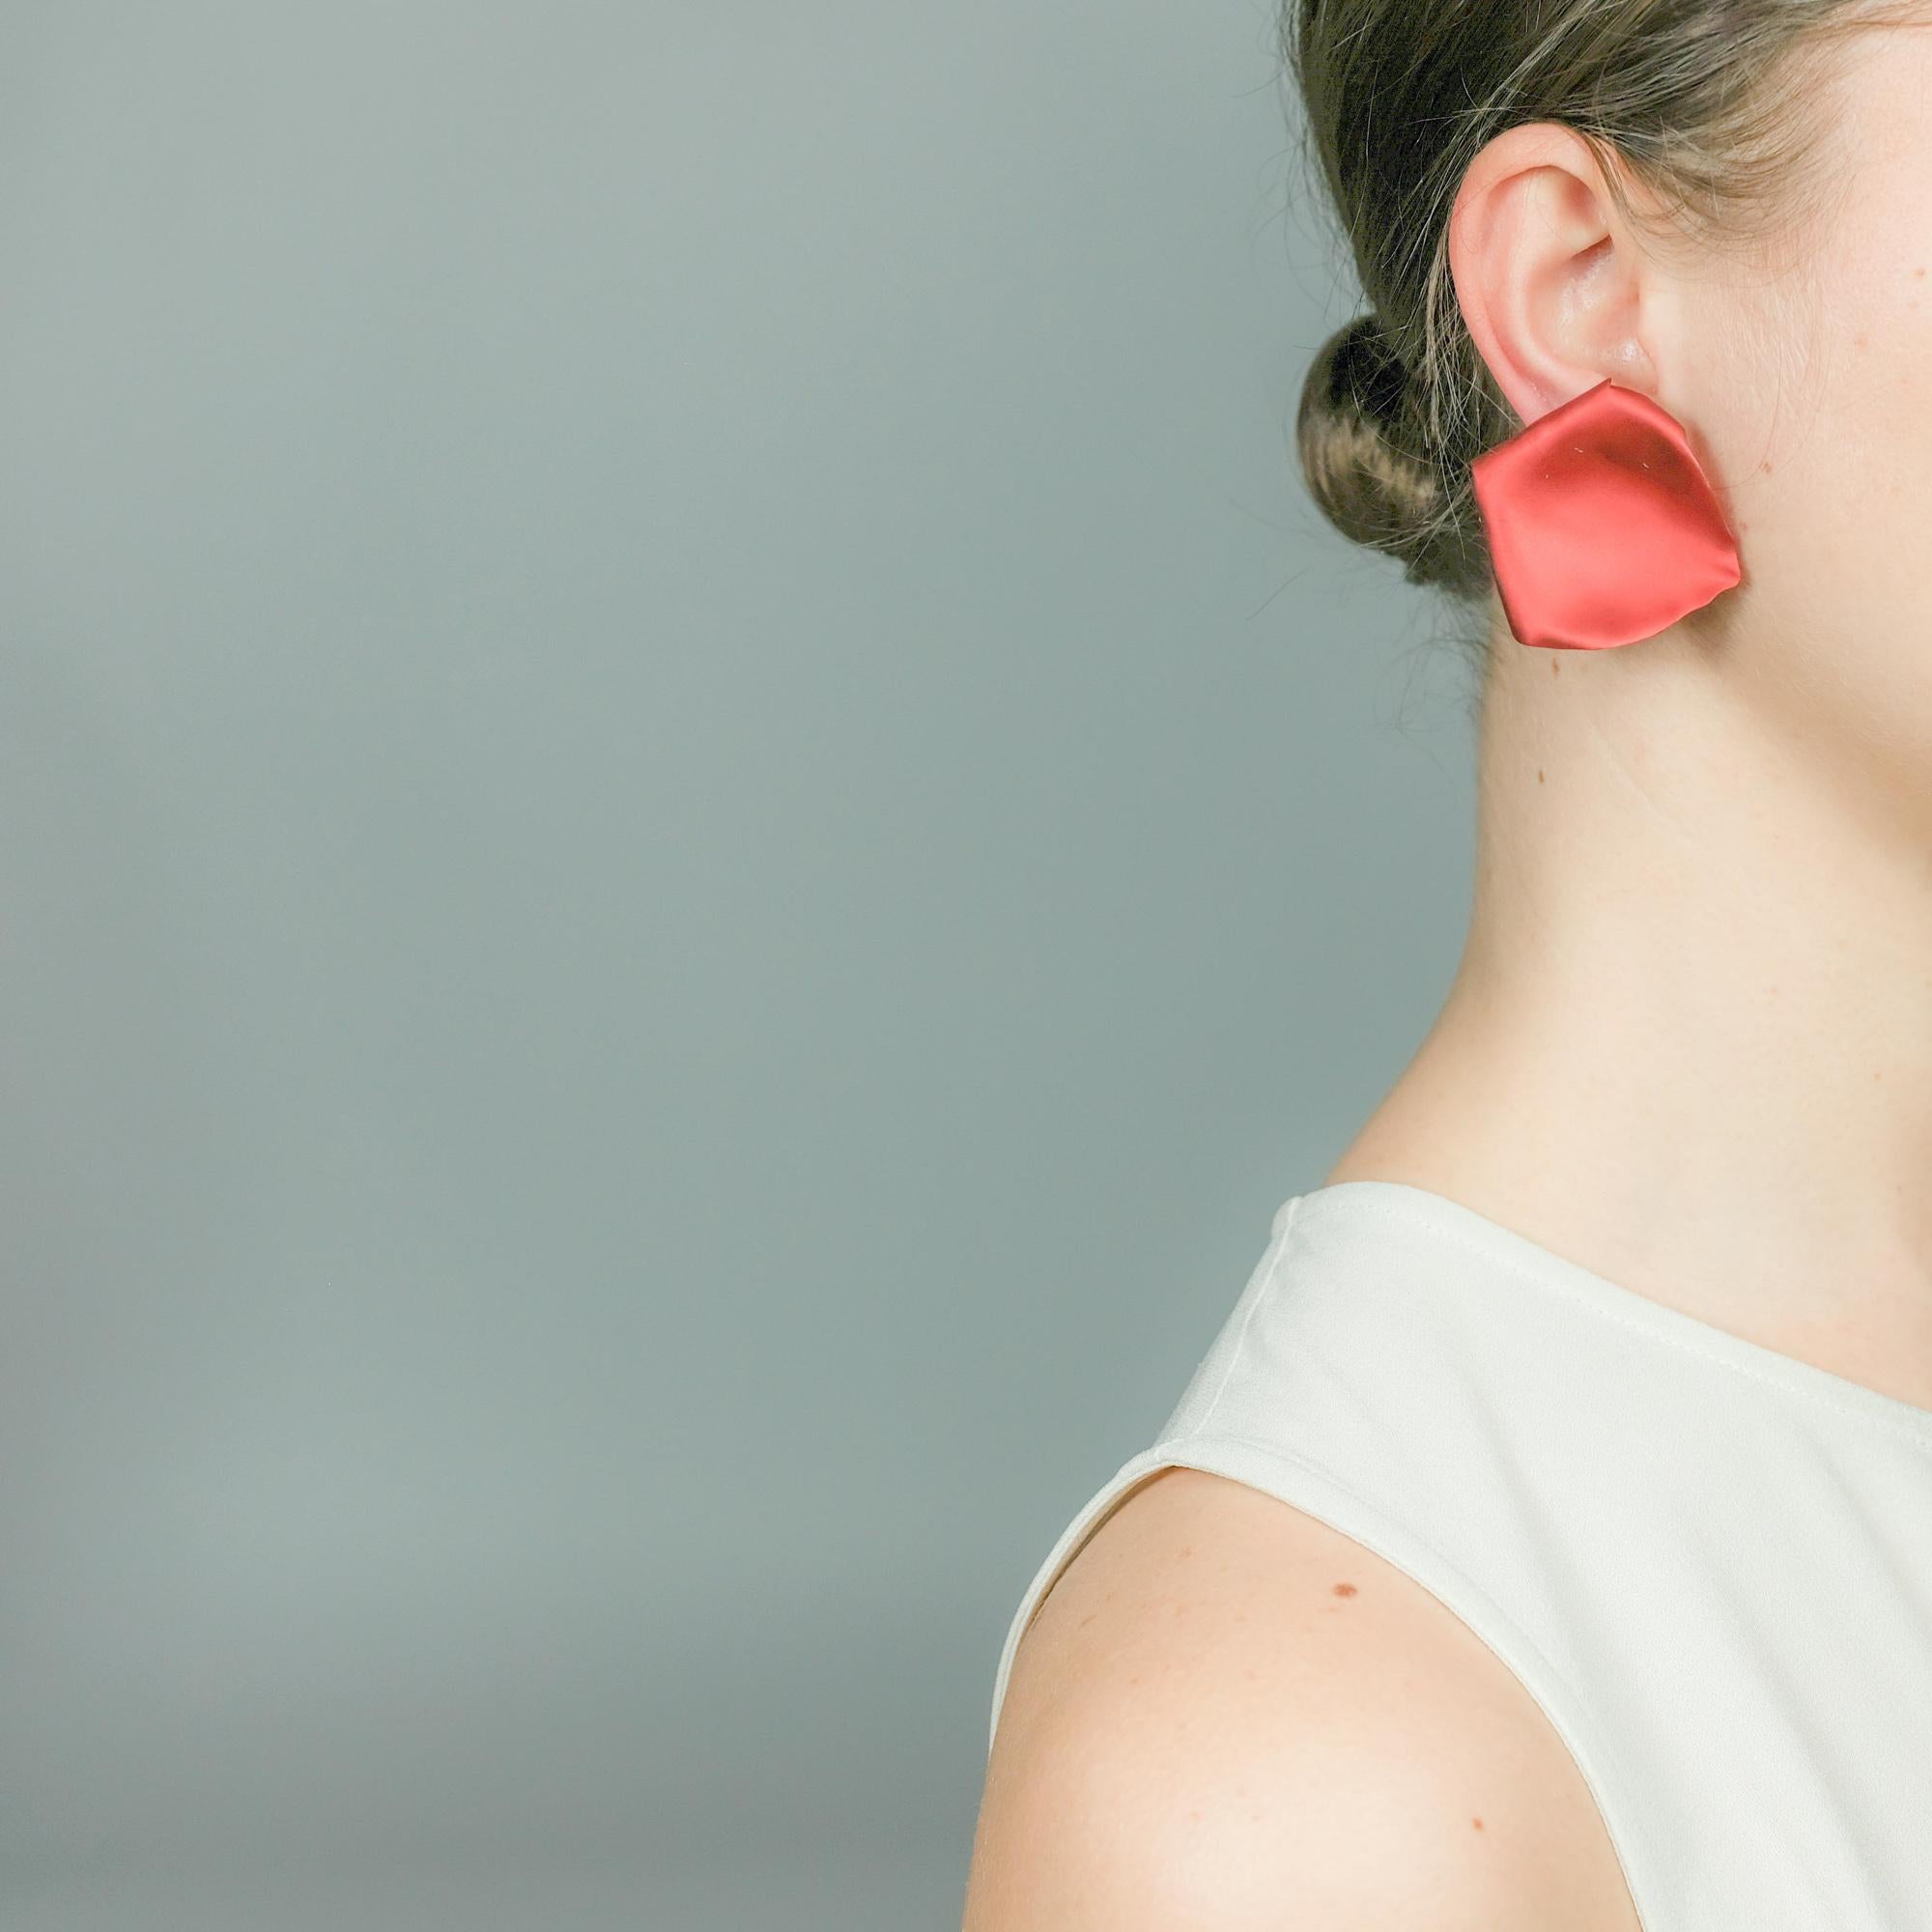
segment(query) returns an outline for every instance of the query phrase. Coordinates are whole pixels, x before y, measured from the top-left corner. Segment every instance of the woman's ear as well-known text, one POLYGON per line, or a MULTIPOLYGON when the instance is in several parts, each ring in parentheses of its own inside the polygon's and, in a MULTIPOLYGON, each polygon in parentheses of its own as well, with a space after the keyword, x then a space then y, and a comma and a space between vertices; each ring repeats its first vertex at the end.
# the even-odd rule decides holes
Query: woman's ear
POLYGON ((1657 371, 1645 328, 1660 265, 1644 252, 1605 186, 1595 152, 1578 134, 1558 123, 1543 122, 1513 126, 1489 142, 1471 163, 1458 192, 1448 223, 1449 264, 1457 297, 1472 339, 1501 392, 1526 424, 1609 377, 1624 386, 1654 394, 1657 371))

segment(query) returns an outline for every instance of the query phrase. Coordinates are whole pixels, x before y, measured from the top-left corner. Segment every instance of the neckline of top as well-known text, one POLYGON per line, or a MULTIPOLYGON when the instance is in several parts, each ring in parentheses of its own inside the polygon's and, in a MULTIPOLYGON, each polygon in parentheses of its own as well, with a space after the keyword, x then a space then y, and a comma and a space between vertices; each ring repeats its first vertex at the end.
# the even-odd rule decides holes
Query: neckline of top
POLYGON ((1734 1372, 1875 1424, 1932 1452, 1932 1408, 1921 1407, 1819 1365, 1760 1344, 1643 1294, 1561 1255, 1451 1197, 1407 1181, 1357 1179, 1324 1184, 1289 1198, 1274 1213, 1272 1231, 1276 1240, 1310 1220, 1353 1215, 1391 1220, 1458 1244, 1543 1289, 1557 1292, 1658 1341, 1697 1353, 1734 1372))

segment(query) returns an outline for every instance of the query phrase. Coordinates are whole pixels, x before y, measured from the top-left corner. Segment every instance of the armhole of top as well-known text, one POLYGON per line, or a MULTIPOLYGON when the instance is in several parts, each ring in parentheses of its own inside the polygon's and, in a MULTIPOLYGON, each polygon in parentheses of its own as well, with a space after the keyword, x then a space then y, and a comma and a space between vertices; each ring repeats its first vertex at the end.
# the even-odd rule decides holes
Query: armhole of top
POLYGON ((1664 1894, 1649 1878, 1650 1861, 1641 1844, 1631 1786, 1606 1738, 1570 1685, 1540 1649, 1485 1591, 1395 1515, 1320 1467, 1278 1446, 1231 1435, 1187 1435, 1164 1438, 1126 1461, 1066 1525, 1030 1581, 1010 1622, 997 1670, 988 1737, 989 1756, 1017 1648, 1048 1594, 1081 1548, 1122 1504, 1154 1475, 1169 1467, 1189 1467, 1224 1476, 1278 1498, 1342 1533, 1409 1576, 1470 1629, 1515 1676, 1552 1725, 1584 1780, 1615 1853, 1642 1932, 1655 1932, 1667 1922, 1652 1900, 1664 1894))
POLYGON ((1081 1548, 1128 1496, 1166 1467, 1209 1465, 1192 1463, 1191 1446, 1211 1417, 1241 1355, 1253 1311, 1273 1283, 1303 1195, 1296 1194, 1281 1204, 1272 1217, 1269 1240, 1221 1327, 1162 1427, 1160 1439, 1125 1461, 1067 1523, 1037 1570, 1012 1617, 998 1664, 988 1734, 990 1755, 1017 1646, 1054 1585, 1081 1548))
POLYGON ((998 1664, 988 1734, 988 1750, 990 1754, 1014 1659, 1020 1642, 1051 1590, 1083 1546, 1128 1497, 1165 1468, 1186 1465, 1186 1448, 1179 1443, 1161 1443, 1138 1453, 1121 1466, 1067 1523, 1037 1570, 1011 1618, 998 1664))

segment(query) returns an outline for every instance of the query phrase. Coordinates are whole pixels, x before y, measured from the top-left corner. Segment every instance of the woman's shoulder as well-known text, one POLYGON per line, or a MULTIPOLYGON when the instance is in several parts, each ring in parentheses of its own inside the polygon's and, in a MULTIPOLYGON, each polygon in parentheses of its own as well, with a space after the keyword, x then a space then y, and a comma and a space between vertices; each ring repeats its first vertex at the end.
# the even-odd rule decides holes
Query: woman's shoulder
POLYGON ((964 1932, 1013 1932, 1048 1923, 1065 1932, 1166 1932, 1181 1922, 1208 1932, 1260 1932, 1302 1924, 1483 1928, 1494 1932, 1562 1923, 1571 1932, 1637 1932, 1638 1921, 1596 1802, 1559 1734, 1515 1674, 1453 1611, 1406 1574, 1337 1530, 1272 1495, 1217 1474, 1171 1467, 1130 1493, 1083 1546, 1041 1604, 1015 1654, 986 1776, 968 1886, 964 1932))

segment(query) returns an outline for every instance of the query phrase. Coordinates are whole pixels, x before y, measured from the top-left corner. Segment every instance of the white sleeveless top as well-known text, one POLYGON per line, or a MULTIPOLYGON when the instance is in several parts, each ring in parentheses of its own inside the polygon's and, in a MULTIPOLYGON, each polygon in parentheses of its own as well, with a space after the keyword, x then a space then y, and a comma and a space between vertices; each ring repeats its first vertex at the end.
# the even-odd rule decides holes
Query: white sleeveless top
POLYGON ((1570 1748, 1605 1823, 1645 1932, 1927 1932, 1932 1926, 1932 1412, 1719 1329, 1608 1281, 1448 1198, 1406 1183, 1358 1179, 1322 1186, 1281 1205, 1266 1250, 1155 1441, 1124 1462, 1064 1529, 1020 1600, 999 1662, 991 1717, 995 1732, 1015 1650, 1034 1610, 1085 1539, 1138 1482, 1171 1463, 1216 1472, 1280 1497, 1390 1560, 1457 1613, 1524 1684, 1570 1748))

